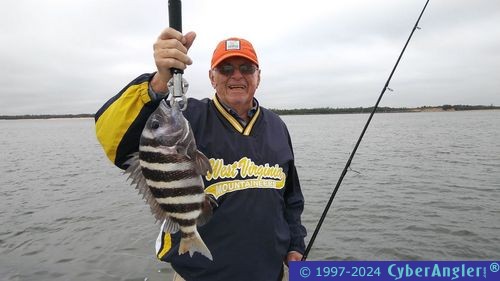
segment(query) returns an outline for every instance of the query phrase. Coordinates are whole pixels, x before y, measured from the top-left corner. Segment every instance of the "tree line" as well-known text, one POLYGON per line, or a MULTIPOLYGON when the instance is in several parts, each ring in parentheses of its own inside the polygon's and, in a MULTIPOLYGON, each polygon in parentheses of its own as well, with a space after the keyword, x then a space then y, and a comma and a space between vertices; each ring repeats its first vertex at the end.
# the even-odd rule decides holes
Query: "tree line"
MULTIPOLYGON (((291 109, 269 109, 272 111, 280 115, 302 115, 325 114, 341 114, 364 113, 370 113, 373 109, 373 107, 336 108, 329 107, 325 107, 323 108, 313 108, 291 109)), ((413 108, 401 107, 378 107, 376 112, 385 112, 389 113, 400 112, 416 112, 436 109, 446 111, 484 110, 491 109, 500 109, 500 106, 488 105, 490 106, 480 105, 450 105, 447 104, 439 106, 425 106, 413 108)), ((0 115, 0 120, 29 119, 40 119, 63 118, 94 118, 94 114, 42 114, 38 115, 0 115)))
POLYGON ((64 118, 93 118, 95 114, 41 114, 39 115, 0 115, 0 119, 6 120, 25 119, 43 119, 64 118))
MULTIPOLYGON (((325 114, 339 114, 362 113, 370 113, 373 111, 373 107, 366 107, 344 108, 336 108, 327 107, 323 108, 318 108, 290 109, 269 109, 272 111, 280 115, 292 115, 325 114)), ((376 112, 385 112, 389 113, 402 112, 417 112, 430 110, 434 109, 446 111, 456 111, 475 110, 479 110, 500 109, 500 106, 496 106, 490 105, 491 106, 479 105, 443 105, 439 106, 425 106, 413 108, 401 107, 378 107, 376 112)))

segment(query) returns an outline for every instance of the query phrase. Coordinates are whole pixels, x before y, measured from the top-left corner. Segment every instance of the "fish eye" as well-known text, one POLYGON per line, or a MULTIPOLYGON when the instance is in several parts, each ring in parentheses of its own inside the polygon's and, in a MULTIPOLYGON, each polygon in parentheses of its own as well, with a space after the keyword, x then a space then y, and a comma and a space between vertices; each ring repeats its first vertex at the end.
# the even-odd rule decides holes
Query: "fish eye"
POLYGON ((151 124, 151 128, 154 130, 158 129, 160 127, 160 123, 156 120, 153 120, 151 124))

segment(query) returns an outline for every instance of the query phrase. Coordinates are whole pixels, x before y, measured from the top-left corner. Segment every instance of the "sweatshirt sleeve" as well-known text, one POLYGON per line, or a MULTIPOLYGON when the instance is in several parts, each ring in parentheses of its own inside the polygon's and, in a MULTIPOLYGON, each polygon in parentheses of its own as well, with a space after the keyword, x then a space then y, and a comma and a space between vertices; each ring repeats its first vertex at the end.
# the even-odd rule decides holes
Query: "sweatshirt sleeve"
POLYGON ((301 191, 296 169, 294 165, 291 169, 287 178, 287 184, 285 194, 285 202, 286 204, 285 217, 289 225, 291 237, 289 251, 296 251, 304 254, 305 249, 305 245, 304 238, 306 235, 306 231, 305 227, 301 224, 301 216, 304 206, 304 199, 301 191))
MULTIPOLYGON (((304 238, 307 234, 307 232, 301 221, 301 217, 304 207, 304 198, 302 193, 298 176, 294 161, 291 161, 286 182, 285 199, 286 208, 285 211, 285 217, 289 225, 291 237, 289 251, 296 251, 301 253, 305 253, 305 245, 304 238)), ((290 136, 288 136, 290 148, 293 152, 290 136)))
POLYGON ((103 148, 106 155, 115 165, 122 169, 126 169, 125 161, 129 158, 132 153, 138 151, 140 136, 148 118, 158 105, 159 101, 152 100, 149 91, 149 82, 155 73, 141 75, 135 79, 102 106, 95 115, 95 126, 97 138, 103 148))

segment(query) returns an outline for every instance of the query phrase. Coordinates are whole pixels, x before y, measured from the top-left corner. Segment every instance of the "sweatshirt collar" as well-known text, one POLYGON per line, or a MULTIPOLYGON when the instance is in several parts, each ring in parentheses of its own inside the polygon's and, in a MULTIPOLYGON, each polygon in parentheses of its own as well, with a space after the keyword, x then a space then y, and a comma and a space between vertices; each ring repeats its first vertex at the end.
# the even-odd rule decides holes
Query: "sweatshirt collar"
POLYGON ((236 113, 236 111, 229 106, 220 101, 216 93, 213 99, 215 105, 217 109, 230 124, 239 132, 244 135, 249 135, 260 113, 260 107, 258 102, 254 97, 253 102, 253 106, 249 109, 248 115, 250 119, 248 123, 236 113))

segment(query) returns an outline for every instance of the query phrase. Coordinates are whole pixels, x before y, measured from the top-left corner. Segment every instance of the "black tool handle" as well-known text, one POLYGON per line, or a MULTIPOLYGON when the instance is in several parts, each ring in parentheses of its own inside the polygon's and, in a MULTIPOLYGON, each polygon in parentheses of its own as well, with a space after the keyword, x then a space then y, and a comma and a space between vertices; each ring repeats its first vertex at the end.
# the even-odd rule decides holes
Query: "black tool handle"
MULTIPOLYGON (((174 29, 182 33, 182 11, 181 0, 169 0, 168 2, 169 18, 169 26, 174 29)), ((183 73, 183 70, 174 68, 171 69, 172 73, 172 74, 177 73, 183 73)))

